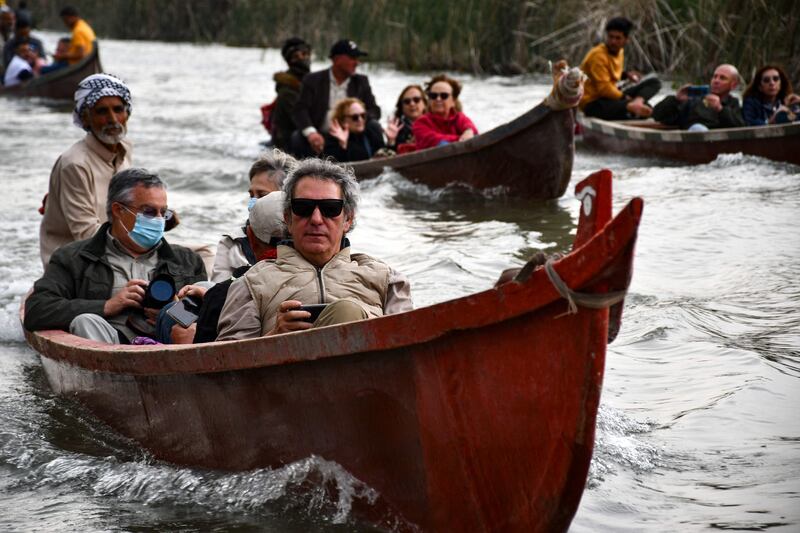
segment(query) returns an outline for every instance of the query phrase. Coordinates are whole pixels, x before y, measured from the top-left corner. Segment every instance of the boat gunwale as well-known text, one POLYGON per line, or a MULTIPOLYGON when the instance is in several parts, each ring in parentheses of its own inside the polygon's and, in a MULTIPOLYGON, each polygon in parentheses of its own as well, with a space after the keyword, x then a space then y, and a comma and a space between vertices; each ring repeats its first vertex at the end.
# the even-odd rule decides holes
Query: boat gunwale
MULTIPOLYGON (((154 345, 148 346, 112 345, 80 338, 60 329, 25 333, 28 342, 43 356, 95 371, 146 376, 191 373, 211 373, 305 362, 370 352, 386 351, 424 344, 456 331, 482 328, 538 310, 561 299, 542 268, 537 268, 525 283, 512 282, 476 293, 402 313, 362 321, 269 337, 188 345, 154 345), (479 311, 488 307, 495 310, 488 315, 479 311)), ((554 263, 554 267, 565 282, 575 290, 579 290, 601 277, 606 269, 623 255, 635 239, 643 203, 640 198, 634 198, 603 228, 585 243, 554 263)))
MULTIPOLYGON (((413 165, 428 163, 457 156, 465 155, 482 150, 506 140, 510 136, 515 135, 542 121, 548 114, 560 112, 551 109, 545 103, 541 102, 524 113, 509 121, 467 140, 440 146, 433 147, 379 159, 344 164, 353 168, 357 175, 361 173, 367 174, 373 170, 378 169, 382 170, 387 168, 397 170, 413 165)), ((571 108, 563 111, 572 112, 571 108)))
POLYGON ((602 120, 594 117, 588 117, 581 115, 578 120, 586 132, 592 132, 593 134, 633 141, 656 141, 674 143, 707 143, 756 139, 782 138, 800 135, 800 122, 759 126, 749 126, 733 128, 720 128, 707 131, 691 131, 676 129, 661 129, 635 125, 628 121, 623 122, 602 120))

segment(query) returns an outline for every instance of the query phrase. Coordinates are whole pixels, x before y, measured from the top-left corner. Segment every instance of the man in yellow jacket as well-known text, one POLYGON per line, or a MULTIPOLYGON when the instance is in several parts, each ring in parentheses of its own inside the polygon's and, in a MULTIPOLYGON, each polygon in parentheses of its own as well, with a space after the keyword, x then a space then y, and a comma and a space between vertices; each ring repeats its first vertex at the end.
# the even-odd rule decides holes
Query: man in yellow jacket
POLYGON ((660 90, 661 82, 655 77, 641 79, 640 73, 633 71, 624 71, 624 47, 634 23, 623 17, 610 19, 605 28, 607 39, 590 50, 583 60, 580 67, 588 78, 584 86, 584 95, 579 105, 580 109, 587 115, 607 120, 623 120, 631 118, 646 118, 652 114, 652 108, 646 103, 660 90), (617 85, 625 79, 632 84, 622 91, 617 85))
POLYGON ((76 63, 92 52, 94 43, 96 39, 95 33, 85 20, 80 17, 77 9, 71 6, 66 6, 61 10, 60 15, 64 23, 71 31, 71 39, 69 47, 65 53, 53 55, 56 61, 65 61, 71 65, 76 63))

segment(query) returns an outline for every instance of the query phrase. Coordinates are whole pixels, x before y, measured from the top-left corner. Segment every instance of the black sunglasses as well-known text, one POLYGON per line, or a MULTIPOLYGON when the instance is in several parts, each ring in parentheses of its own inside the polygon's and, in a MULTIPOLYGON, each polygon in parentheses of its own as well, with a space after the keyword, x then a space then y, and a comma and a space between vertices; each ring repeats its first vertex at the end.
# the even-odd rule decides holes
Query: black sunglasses
POLYGON ((434 100, 440 99, 445 101, 448 100, 451 95, 451 93, 444 92, 440 93, 436 92, 428 92, 427 94, 429 98, 429 99, 434 100))
POLYGON ((366 118, 366 113, 358 113, 354 114, 346 115, 346 118, 350 119, 351 121, 356 122, 367 119, 366 118))
POLYGON ((422 101, 422 97, 418 96, 414 96, 414 97, 407 98, 403 98, 402 100, 402 104, 405 105, 409 105, 413 102, 415 104, 419 103, 422 101))
POLYGON ((317 207, 318 207, 322 216, 328 218, 333 218, 338 216, 342 213, 344 201, 340 199, 318 199, 295 198, 291 200, 291 209, 293 214, 302 217, 311 217, 317 207))
POLYGON ((775 82, 779 82, 780 80, 780 76, 775 75, 777 76, 763 76, 761 82, 764 83, 769 83, 770 81, 775 82))

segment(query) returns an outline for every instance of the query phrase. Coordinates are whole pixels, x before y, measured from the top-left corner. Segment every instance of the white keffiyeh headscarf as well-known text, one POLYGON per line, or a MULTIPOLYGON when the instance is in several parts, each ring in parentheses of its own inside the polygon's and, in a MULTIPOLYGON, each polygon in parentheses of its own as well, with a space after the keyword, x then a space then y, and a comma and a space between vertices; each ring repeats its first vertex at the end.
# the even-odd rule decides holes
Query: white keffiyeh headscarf
POLYGON ((110 96, 116 96, 121 98, 125 104, 129 116, 131 112, 131 104, 132 100, 130 91, 123 81, 113 76, 105 74, 94 74, 86 78, 80 82, 74 96, 75 102, 75 107, 73 113, 73 123, 80 128, 85 129, 81 116, 85 109, 92 109, 99 99, 110 96))

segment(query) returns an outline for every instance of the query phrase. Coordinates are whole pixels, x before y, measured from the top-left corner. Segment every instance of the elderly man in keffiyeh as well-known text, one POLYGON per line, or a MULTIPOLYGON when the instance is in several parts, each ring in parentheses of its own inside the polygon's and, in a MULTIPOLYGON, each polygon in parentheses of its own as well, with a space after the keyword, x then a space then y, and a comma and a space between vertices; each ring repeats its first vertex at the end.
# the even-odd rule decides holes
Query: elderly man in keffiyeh
POLYGON ((53 252, 63 244, 92 237, 107 219, 106 202, 109 182, 114 174, 131 166, 131 143, 125 140, 132 102, 130 90, 122 80, 106 74, 94 74, 81 81, 75 94, 74 124, 87 132, 85 137, 73 145, 58 158, 51 172, 48 192, 42 207, 43 217, 40 229, 40 253, 45 268, 53 252))

